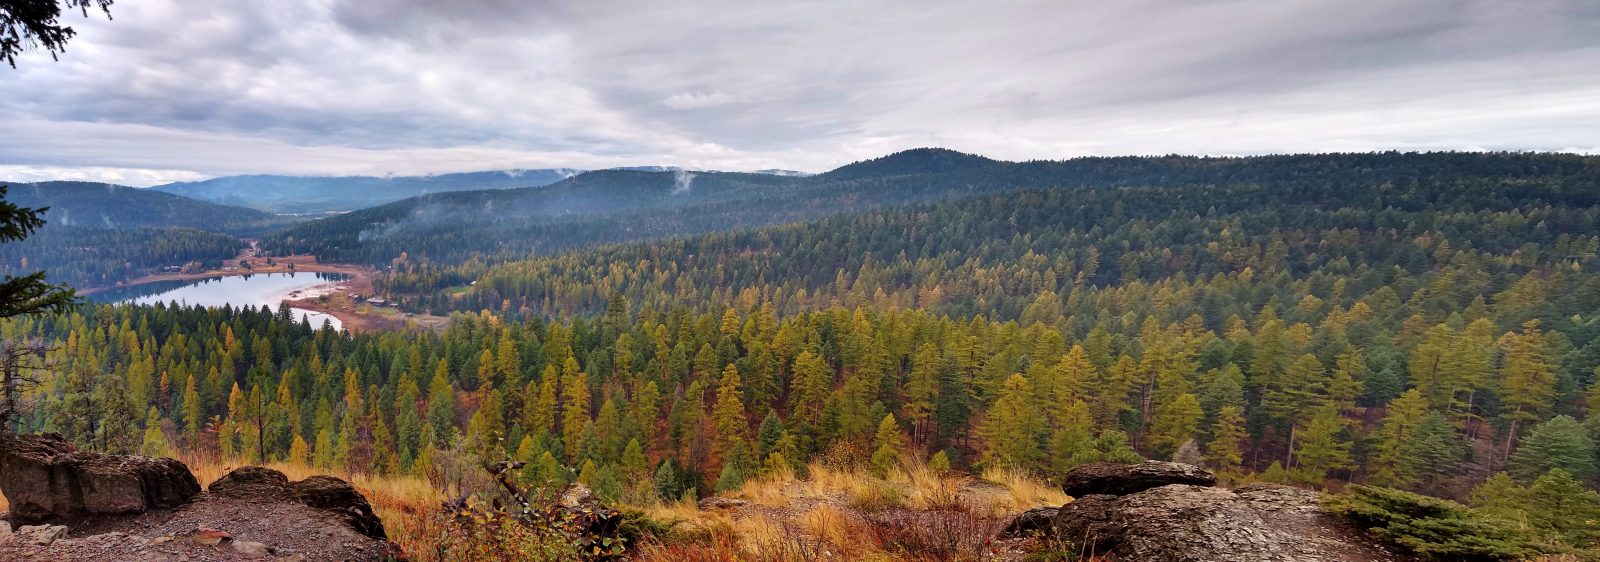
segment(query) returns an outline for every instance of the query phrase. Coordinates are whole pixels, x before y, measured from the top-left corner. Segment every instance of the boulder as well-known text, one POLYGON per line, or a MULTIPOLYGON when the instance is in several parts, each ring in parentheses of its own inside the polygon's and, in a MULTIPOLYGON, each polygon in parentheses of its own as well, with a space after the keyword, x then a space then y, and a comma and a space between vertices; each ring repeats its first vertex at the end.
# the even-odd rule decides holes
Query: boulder
POLYGON ((585 507, 597 503, 594 498, 594 494, 590 488, 580 483, 574 483, 567 488, 559 497, 559 504, 563 507, 570 509, 576 509, 585 507))
POLYGON ((1208 487, 1216 484, 1216 476, 1208 470, 1190 464, 1156 461, 1147 461, 1135 464, 1091 463, 1073 468, 1063 476, 1062 491, 1071 496, 1102 495, 1123 496, 1166 485, 1177 484, 1208 487))
POLYGON ((36 526, 24 526, 16 530, 13 540, 24 541, 36 545, 48 545, 66 536, 69 528, 59 525, 38 525, 36 526))
POLYGON ((245 466, 229 472, 207 486, 207 492, 214 496, 228 498, 273 500, 285 498, 290 495, 290 486, 288 478, 281 471, 259 466, 245 466))
POLYGON ((1012 519, 1002 530, 1000 534, 1001 538, 1018 538, 1050 530, 1060 508, 1042 507, 1028 510, 1012 519))
POLYGON ((273 549, 267 545, 263 543, 251 541, 232 541, 229 546, 235 551, 248 558, 266 558, 273 556, 273 549))
POLYGON ((1055 521, 1056 538, 1068 552, 1090 552, 1120 560, 1157 560, 1177 562, 1369 562, 1406 559, 1371 540, 1368 536, 1320 508, 1317 493, 1278 486, 1253 486, 1237 490, 1177 484, 1157 487, 1124 496, 1086 495, 1062 507, 1055 521))
POLYGON ((319 475, 309 477, 291 484, 290 489, 294 499, 308 506, 337 514, 343 518, 353 529, 369 537, 377 539, 386 539, 386 534, 380 518, 376 515, 366 498, 349 483, 339 478, 319 475))
POLYGON ((1115 505, 1116 496, 1104 495, 1085 495, 1077 498, 1060 508, 1053 523, 1055 537, 1064 543, 1074 545, 1073 552, 1105 552, 1115 545, 1121 533, 1121 525, 1115 505))
POLYGON ((215 497, 269 501, 294 501, 338 516, 355 531, 375 539, 387 539, 381 520, 364 496, 346 481, 332 476, 312 476, 300 481, 290 482, 284 474, 276 470, 258 466, 247 466, 229 472, 208 486, 208 492, 215 497))
POLYGON ((0 490, 10 502, 11 512, 8 521, 12 529, 43 523, 72 523, 94 517, 138 514, 149 510, 174 508, 187 502, 200 492, 200 485, 185 464, 174 459, 99 454, 78 450, 58 434, 0 436, 0 490))

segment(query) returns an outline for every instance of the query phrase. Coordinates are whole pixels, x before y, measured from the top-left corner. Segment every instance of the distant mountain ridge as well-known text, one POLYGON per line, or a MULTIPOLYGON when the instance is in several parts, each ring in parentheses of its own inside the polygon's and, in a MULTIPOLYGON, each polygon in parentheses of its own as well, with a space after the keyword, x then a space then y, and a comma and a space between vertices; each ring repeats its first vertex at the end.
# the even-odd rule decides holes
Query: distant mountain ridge
MULTIPOLYGON (((571 168, 519 169, 409 176, 319 176, 251 175, 229 176, 191 182, 179 182, 155 186, 148 189, 216 203, 246 207, 274 213, 291 214, 320 214, 349 211, 376 206, 420 195, 448 192, 542 187, 582 174, 587 170, 571 168)), ((621 171, 711 173, 673 166, 627 166, 607 169, 621 171)), ((810 175, 803 172, 773 169, 752 173, 785 177, 802 177, 810 175)))
POLYGON ((219 203, 241 206, 276 213, 322 213, 354 210, 430 193, 472 190, 537 187, 551 184, 582 172, 576 169, 555 168, 551 169, 522 169, 413 176, 310 176, 254 175, 230 176, 192 182, 180 182, 156 186, 149 189, 219 203))

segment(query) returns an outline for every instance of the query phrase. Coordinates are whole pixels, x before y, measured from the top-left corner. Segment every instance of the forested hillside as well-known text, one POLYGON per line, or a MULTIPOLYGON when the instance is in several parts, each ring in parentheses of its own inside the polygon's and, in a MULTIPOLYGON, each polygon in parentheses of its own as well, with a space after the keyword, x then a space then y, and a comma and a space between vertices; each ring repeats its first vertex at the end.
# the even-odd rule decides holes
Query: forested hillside
POLYGON ((545 188, 431 195, 307 223, 264 241, 269 250, 315 254, 327 259, 378 264, 403 256, 448 265, 474 260, 499 261, 601 244, 652 239, 814 219, 836 214, 1024 189, 1207 186, 1259 186, 1272 189, 1309 188, 1338 192, 1341 185, 1398 184, 1424 179, 1439 183, 1493 178, 1504 181, 1540 178, 1593 183, 1594 159, 1568 155, 1439 153, 1431 154, 1389 153, 1273 156, 1247 158, 1125 157, 1010 163, 944 150, 922 148, 851 165, 812 177, 780 177, 746 174, 600 171, 583 174, 545 188))
MULTIPOLYGON (((43 390, 29 428, 62 431, 81 444, 113 450, 173 446, 256 459, 292 457, 381 473, 429 470, 438 455, 527 459, 529 481, 581 478, 613 496, 671 497, 688 486, 708 491, 769 469, 823 456, 940 456, 958 467, 1017 466, 1048 477, 1090 459, 1151 457, 1199 460, 1232 476, 1318 485, 1337 481, 1379 483, 1464 499, 1511 494, 1555 468, 1592 485, 1600 427, 1600 359, 1599 192, 1590 159, 1496 155, 1416 155, 1433 172, 1405 174, 1402 155, 1374 155, 1363 165, 1272 172, 1280 181, 1039 189, 831 217, 804 223, 598 248, 488 266, 403 268, 388 281, 392 292, 420 291, 413 304, 460 313, 445 332, 341 335, 259 311, 100 307, 8 327, 62 342, 54 354, 64 368, 43 390), (466 292, 431 290, 472 280, 466 292)), ((771 185, 730 182, 711 194, 794 187, 777 179, 771 185)))
POLYGON ((141 276, 166 266, 182 266, 195 262, 213 268, 237 254, 248 245, 235 236, 188 228, 166 228, 144 227, 110 229, 48 225, 24 241, 0 245, 0 274, 17 275, 44 269, 50 282, 69 284, 81 288, 100 287, 141 276))
POLYGON ((3 184, 8 185, 7 200, 27 208, 50 207, 45 217, 49 225, 91 228, 122 229, 144 227, 178 227, 242 235, 253 235, 287 224, 267 213, 251 209, 217 204, 151 190, 102 183, 60 181, 52 182, 3 184))
MULTIPOLYGON (((680 233, 716 231, 750 223, 752 215, 744 208, 754 201, 773 202, 787 199, 787 188, 802 178, 757 174, 710 172, 653 172, 630 170, 605 170, 585 173, 550 186, 526 189, 473 191, 431 194, 302 224, 263 240, 264 248, 280 253, 313 253, 324 259, 381 264, 403 255, 453 262, 485 257, 523 256, 533 252, 548 252, 606 242, 656 238, 680 233)), ((793 209, 783 212, 801 217, 819 214, 815 210, 793 209)))
POLYGON ((233 256, 246 245, 235 235, 253 235, 282 226, 285 221, 259 211, 204 202, 164 193, 109 184, 78 182, 45 182, 29 184, 12 184, 4 195, 7 200, 27 208, 48 207, 45 226, 32 236, 22 241, 0 245, 0 273, 15 275, 44 269, 50 280, 87 288, 107 285, 144 274, 156 268, 198 262, 215 265, 233 256))

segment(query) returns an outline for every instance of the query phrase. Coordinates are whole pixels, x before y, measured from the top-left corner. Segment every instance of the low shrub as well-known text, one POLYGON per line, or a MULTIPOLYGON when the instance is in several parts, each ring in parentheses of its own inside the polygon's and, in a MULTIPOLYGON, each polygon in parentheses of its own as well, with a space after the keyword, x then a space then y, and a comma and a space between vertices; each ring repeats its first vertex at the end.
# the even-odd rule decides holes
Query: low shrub
POLYGON ((976 515, 957 511, 925 511, 891 510, 869 516, 864 528, 869 538, 883 551, 907 560, 928 560, 966 562, 993 561, 999 552, 993 540, 1005 523, 1003 519, 976 515))
POLYGON ((1523 560, 1542 554, 1542 549, 1525 533, 1455 502, 1387 488, 1356 485, 1343 494, 1326 498, 1325 507, 1359 527, 1374 533, 1378 539, 1432 560, 1479 561, 1523 560))

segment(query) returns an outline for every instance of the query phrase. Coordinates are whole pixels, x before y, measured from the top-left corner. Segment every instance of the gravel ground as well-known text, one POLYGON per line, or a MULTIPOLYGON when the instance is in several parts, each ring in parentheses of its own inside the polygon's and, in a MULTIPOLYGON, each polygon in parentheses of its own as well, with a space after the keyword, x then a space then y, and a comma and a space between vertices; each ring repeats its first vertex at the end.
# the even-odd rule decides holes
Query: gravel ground
POLYGON ((196 562, 248 560, 357 561, 397 559, 401 554, 392 544, 357 533, 335 515, 294 502, 267 498, 225 498, 202 494, 189 504, 172 511, 148 513, 135 517, 97 522, 72 529, 68 537, 47 545, 35 545, 14 537, 5 524, 0 526, 0 561, 191 561, 196 562))

